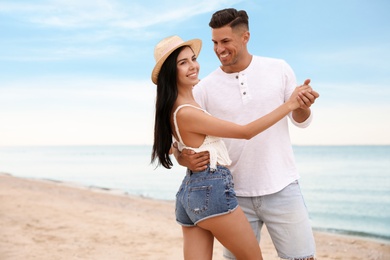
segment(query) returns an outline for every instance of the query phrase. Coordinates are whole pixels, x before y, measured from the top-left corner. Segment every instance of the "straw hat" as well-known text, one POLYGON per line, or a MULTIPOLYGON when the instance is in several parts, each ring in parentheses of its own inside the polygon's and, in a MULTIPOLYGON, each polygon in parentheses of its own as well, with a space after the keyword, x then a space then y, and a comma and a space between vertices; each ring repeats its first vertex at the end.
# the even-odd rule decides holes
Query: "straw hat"
POLYGON ((180 47, 185 46, 190 46, 194 52, 197 57, 201 49, 202 43, 200 39, 193 39, 185 42, 178 36, 170 36, 160 41, 156 46, 154 50, 154 57, 156 61, 156 64, 152 72, 151 78, 154 84, 157 84, 157 78, 163 64, 170 54, 180 47))

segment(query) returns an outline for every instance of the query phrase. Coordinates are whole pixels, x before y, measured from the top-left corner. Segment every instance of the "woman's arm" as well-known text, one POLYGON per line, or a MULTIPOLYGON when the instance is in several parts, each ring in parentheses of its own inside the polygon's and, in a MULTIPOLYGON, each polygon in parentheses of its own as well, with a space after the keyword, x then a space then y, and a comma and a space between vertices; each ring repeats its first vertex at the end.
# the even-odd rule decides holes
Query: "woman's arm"
POLYGON ((226 138, 250 139, 268 128, 283 118, 292 111, 300 107, 302 101, 299 96, 299 92, 301 95, 312 91, 310 86, 305 85, 296 88, 289 99, 285 103, 266 115, 252 122, 245 125, 239 125, 231 122, 216 118, 207 114, 202 111, 194 109, 190 107, 181 109, 178 113, 177 116, 180 132, 185 143, 187 138, 194 134, 208 135, 226 138))

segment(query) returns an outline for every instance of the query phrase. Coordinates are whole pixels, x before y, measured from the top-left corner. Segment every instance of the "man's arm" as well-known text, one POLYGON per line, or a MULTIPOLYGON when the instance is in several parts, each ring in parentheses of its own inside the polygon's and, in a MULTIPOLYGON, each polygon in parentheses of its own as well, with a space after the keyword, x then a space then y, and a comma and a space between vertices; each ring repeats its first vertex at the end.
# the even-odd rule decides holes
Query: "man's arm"
POLYGON ((207 164, 209 164, 209 152, 205 151, 205 152, 196 153, 192 150, 188 149, 184 149, 180 152, 177 147, 177 143, 175 142, 172 146, 172 151, 178 163, 182 166, 186 167, 192 171, 195 172, 202 171, 206 169, 207 168, 207 164))

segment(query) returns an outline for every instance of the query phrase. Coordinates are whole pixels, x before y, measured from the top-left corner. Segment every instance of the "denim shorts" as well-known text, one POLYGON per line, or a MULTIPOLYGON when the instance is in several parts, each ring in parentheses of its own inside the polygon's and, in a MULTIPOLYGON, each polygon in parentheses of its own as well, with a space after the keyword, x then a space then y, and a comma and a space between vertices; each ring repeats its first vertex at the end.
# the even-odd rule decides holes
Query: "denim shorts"
MULTIPOLYGON (((282 190, 276 193, 257 197, 238 197, 239 205, 243 210, 259 242, 260 240, 260 231, 264 223, 267 228, 279 257, 283 259, 308 259, 315 255, 315 242, 308 213, 301 191, 298 181, 294 181, 282 190)), ((226 259, 236 259, 233 254, 224 247, 224 255, 226 259)))
POLYGON ((189 169, 176 195, 176 221, 183 226, 193 226, 203 220, 213 217, 229 213, 238 207, 238 202, 234 190, 233 178, 229 169, 223 166, 218 165, 216 170, 212 171, 209 167, 204 171, 198 172, 191 172, 189 169))

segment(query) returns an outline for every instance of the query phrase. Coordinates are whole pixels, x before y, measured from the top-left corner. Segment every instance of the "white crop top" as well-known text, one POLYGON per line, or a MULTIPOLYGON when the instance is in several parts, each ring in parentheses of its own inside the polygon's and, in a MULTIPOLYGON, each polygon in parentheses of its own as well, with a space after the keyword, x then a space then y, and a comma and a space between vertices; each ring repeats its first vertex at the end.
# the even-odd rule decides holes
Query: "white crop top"
POLYGON ((177 122, 176 115, 179 110, 184 107, 192 107, 201 110, 206 113, 209 114, 208 112, 198 107, 188 104, 183 104, 176 109, 173 115, 173 119, 176 132, 179 139, 178 146, 179 151, 181 151, 185 148, 190 149, 196 152, 208 151, 210 155, 210 169, 216 170, 218 164, 224 166, 230 166, 231 162, 226 146, 222 139, 218 137, 210 136, 206 135, 205 139, 200 147, 196 148, 186 146, 183 141, 180 134, 177 122))

